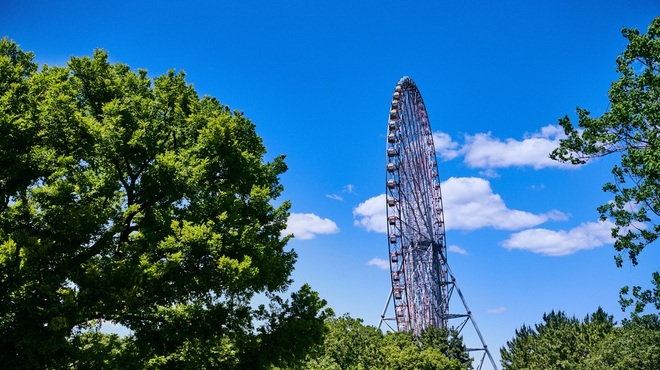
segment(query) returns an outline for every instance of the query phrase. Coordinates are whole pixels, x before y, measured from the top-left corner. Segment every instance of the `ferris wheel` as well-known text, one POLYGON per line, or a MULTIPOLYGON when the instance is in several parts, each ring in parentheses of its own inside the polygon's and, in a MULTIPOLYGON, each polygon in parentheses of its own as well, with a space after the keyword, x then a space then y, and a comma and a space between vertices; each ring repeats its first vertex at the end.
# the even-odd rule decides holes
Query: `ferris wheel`
POLYGON ((388 231, 392 288, 398 331, 412 331, 416 334, 430 326, 446 328, 449 309, 447 291, 449 278, 445 260, 446 252, 444 222, 441 191, 432 134, 423 100, 413 80, 404 77, 397 84, 393 95, 388 126, 387 171, 387 203, 388 231))
POLYGON ((481 345, 473 348, 468 347, 468 351, 484 351, 477 369, 481 368, 487 355, 493 367, 497 368, 451 271, 448 264, 442 196, 432 131, 422 97, 414 81, 408 77, 402 77, 397 84, 392 98, 388 124, 386 178, 387 226, 391 280, 391 291, 380 322, 394 321, 398 331, 412 332, 416 336, 430 326, 449 329, 449 320, 458 319, 460 324, 451 326, 461 332, 468 322, 472 323, 481 345), (463 310, 459 312, 450 311, 450 301, 454 293, 458 294, 463 310), (393 301, 394 317, 386 318, 385 313, 390 305, 393 301))

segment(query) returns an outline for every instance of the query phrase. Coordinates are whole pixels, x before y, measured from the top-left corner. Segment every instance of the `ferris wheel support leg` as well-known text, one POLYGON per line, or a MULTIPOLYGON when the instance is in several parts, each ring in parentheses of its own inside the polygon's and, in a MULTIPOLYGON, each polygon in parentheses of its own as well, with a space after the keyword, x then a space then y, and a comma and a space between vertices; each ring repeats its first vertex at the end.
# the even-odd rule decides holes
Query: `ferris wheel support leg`
POLYGON ((478 366, 476 370, 482 370, 486 355, 489 353, 485 351, 484 352, 481 358, 478 366))
POLYGON ((469 309, 466 301, 459 287, 457 286, 456 281, 452 274, 453 283, 457 291, 472 324, 480 340, 485 351, 485 353, 488 357, 491 363, 492 367, 496 370, 498 369, 492 356, 479 329, 470 309, 469 309))
POLYGON ((393 288, 391 288, 385 305, 383 309, 378 327, 379 331, 380 330, 383 323, 385 323, 390 330, 394 331, 394 330, 386 321, 385 315, 390 304, 391 300, 393 296, 393 288))

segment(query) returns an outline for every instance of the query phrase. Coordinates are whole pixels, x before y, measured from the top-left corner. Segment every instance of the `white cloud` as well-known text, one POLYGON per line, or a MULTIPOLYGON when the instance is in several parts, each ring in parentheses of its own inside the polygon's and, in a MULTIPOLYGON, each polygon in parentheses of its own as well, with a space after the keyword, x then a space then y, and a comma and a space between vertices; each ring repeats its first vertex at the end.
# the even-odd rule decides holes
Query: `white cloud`
POLYGON ((336 194, 328 194, 324 196, 327 197, 327 198, 339 201, 343 201, 343 197, 340 196, 336 194))
POLYGON ((544 184, 536 185, 534 184, 530 186, 530 189, 540 191, 544 189, 545 189, 545 185, 544 184))
POLYGON ((355 190, 355 186, 353 184, 349 184, 345 186, 344 186, 342 190, 343 193, 356 194, 355 190))
POLYGON ((495 314, 500 314, 505 312, 506 311, 506 307, 502 306, 500 307, 488 309, 486 312, 488 313, 495 314))
POLYGON ((548 219, 555 221, 565 221, 569 219, 568 215, 560 211, 556 210, 553 210, 549 212, 544 214, 544 215, 548 217, 548 219))
POLYGON ((338 233, 340 230, 334 221, 326 218, 322 218, 312 213, 291 213, 287 222, 287 228, 281 233, 284 235, 294 234, 295 238, 301 240, 307 240, 315 238, 318 234, 329 234, 338 233))
POLYGON ((463 255, 468 255, 468 254, 467 250, 455 245, 449 245, 447 248, 448 251, 451 252, 457 253, 463 255))
POLYGON ((564 130, 561 126, 557 125, 547 125, 542 128, 540 133, 535 135, 538 136, 548 138, 565 138, 564 130))
MULTIPOLYGON (((481 178, 471 177, 452 177, 441 183, 445 216, 446 229, 473 230, 483 228, 489 228, 509 230, 516 230, 533 227, 550 220, 566 220, 568 216, 557 210, 553 210, 547 213, 537 214, 508 208, 499 194, 493 193, 489 181, 481 178)), ((386 214, 386 195, 382 194, 368 199, 353 209, 354 225, 370 231, 382 233, 387 233, 386 214)))
MULTIPOLYGON (((355 190, 355 186, 353 184, 349 184, 345 186, 343 186, 341 191, 338 192, 341 194, 357 194, 355 190)), ((339 201, 343 201, 344 199, 342 196, 336 193, 332 193, 334 194, 328 194, 324 196, 328 198, 339 201)))
POLYGON ((374 258, 367 262, 367 265, 371 266, 375 266, 383 270, 389 269, 390 266, 388 261, 383 259, 378 258, 374 258))
MULTIPOLYGON (((523 167, 528 166, 538 169, 547 167, 564 168, 569 168, 574 166, 549 159, 550 152, 559 146, 560 139, 565 137, 563 130, 559 125, 547 125, 535 133, 528 135, 522 140, 510 138, 503 140, 493 137, 491 133, 478 133, 474 135, 465 135, 463 144, 453 141, 450 135, 439 131, 433 133, 436 152, 446 162, 463 154, 465 163, 470 167, 488 169, 512 167, 523 167)), ((486 177, 498 177, 497 173, 492 171, 480 174, 486 177)))
POLYGON ((368 231, 372 231, 382 233, 387 233, 387 228, 386 219, 387 215, 386 206, 386 194, 382 194, 366 200, 365 202, 359 204, 353 211, 354 221, 354 225, 360 227, 364 228, 368 231))
POLYGON ((482 171, 479 171, 479 175, 483 177, 494 178, 498 178, 501 176, 496 171, 490 168, 489 168, 482 171))
POLYGON ((613 243, 613 239, 611 235, 611 230, 614 224, 608 220, 603 222, 590 222, 584 223, 568 231, 562 230, 556 231, 547 229, 539 228, 527 230, 512 234, 509 238, 501 243, 507 250, 519 249, 550 256, 562 256, 572 254, 582 250, 590 250, 608 244, 613 243))
POLYGON ((555 161, 549 158, 549 153, 559 146, 559 141, 563 136, 563 131, 559 126, 549 125, 542 128, 540 132, 534 134, 520 141, 510 138, 503 141, 497 138, 492 137, 491 133, 478 133, 472 136, 466 135, 464 144, 460 151, 464 154, 464 162, 469 166, 475 168, 497 168, 530 166, 536 169, 548 167, 572 167, 572 165, 555 161))
POLYGON ((480 178, 472 177, 452 177, 441 184, 443 195, 443 203, 445 211, 445 221, 447 229, 473 230, 488 227, 497 229, 514 230, 536 226, 549 220, 559 220, 567 218, 562 212, 555 210, 545 214, 536 214, 524 211, 507 208, 500 195, 493 192, 488 181, 480 178))
POLYGON ((443 161, 445 161, 453 159, 459 155, 460 153, 458 149, 459 144, 453 141, 450 135, 439 131, 433 133, 433 141, 436 153, 440 155, 443 161))

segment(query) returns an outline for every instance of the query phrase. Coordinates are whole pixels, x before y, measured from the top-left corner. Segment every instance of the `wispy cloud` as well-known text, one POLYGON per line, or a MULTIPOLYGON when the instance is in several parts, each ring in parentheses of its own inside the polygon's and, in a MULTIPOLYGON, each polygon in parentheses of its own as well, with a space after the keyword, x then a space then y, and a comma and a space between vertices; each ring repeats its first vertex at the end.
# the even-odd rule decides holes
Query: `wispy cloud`
POLYGON ((479 171, 479 175, 483 177, 490 178, 500 178, 500 176, 498 172, 490 168, 486 169, 481 171, 479 171))
POLYGON ((389 262, 386 260, 378 258, 374 258, 367 262, 367 265, 371 266, 375 266, 383 270, 389 269, 389 262))
POLYGON ((322 218, 312 213, 291 213, 287 222, 287 228, 283 230, 282 235, 294 234, 294 238, 301 240, 307 240, 315 238, 318 234, 331 234, 338 233, 340 230, 334 221, 326 218, 322 218))
POLYGON ((324 196, 328 198, 339 201, 343 201, 344 199, 340 194, 356 194, 355 190, 355 186, 353 184, 349 184, 344 186, 343 186, 341 190, 338 193, 328 194, 324 196))
POLYGON ((339 201, 343 201, 344 199, 340 195, 336 194, 329 194, 324 196, 327 197, 327 198, 339 201))
POLYGON ((447 248, 448 251, 463 255, 468 255, 468 254, 467 250, 455 245, 449 245, 447 248))
POLYGON ((486 312, 492 314, 500 314, 505 312, 506 311, 506 307, 502 306, 501 307, 493 308, 487 310, 486 312))
POLYGON ((609 221, 583 223, 576 227, 567 231, 562 229, 557 231, 542 228, 538 228, 526 230, 512 234, 509 238, 500 244, 508 250, 516 249, 523 250, 550 256, 563 256, 572 254, 582 250, 590 250, 604 245, 613 243, 613 239, 611 234, 611 230, 614 224, 609 221))

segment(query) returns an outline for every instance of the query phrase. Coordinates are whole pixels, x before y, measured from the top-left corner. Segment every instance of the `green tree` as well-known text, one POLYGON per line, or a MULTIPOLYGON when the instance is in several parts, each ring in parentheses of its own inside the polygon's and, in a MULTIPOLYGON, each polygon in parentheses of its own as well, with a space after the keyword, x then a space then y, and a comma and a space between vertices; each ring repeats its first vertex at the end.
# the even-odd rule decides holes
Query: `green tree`
POLYGON ((623 325, 608 333, 606 337, 600 342, 595 351, 586 361, 586 368, 596 370, 637 370, 656 369, 660 368, 660 318, 656 315, 646 315, 639 317, 634 317, 632 321, 625 321, 623 325))
MULTIPOLYGON (((598 208, 602 220, 610 218, 616 222, 612 234, 615 239, 614 247, 617 251, 616 264, 621 268, 625 253, 633 265, 637 265, 640 253, 649 244, 655 241, 660 234, 660 32, 660 17, 653 19, 646 35, 634 29, 623 29, 623 36, 629 40, 625 50, 617 59, 617 68, 620 78, 613 83, 609 91, 610 107, 600 118, 593 118, 586 109, 577 108, 578 124, 579 128, 575 128, 568 117, 558 120, 567 136, 551 154, 553 159, 574 164, 583 164, 591 159, 615 154, 621 161, 611 169, 615 180, 604 185, 603 190, 613 195, 613 200, 598 208)), ((652 277, 653 288, 647 289, 640 286, 624 287, 621 292, 621 304, 624 309, 635 303, 634 314, 641 312, 647 304, 653 304, 660 310, 660 273, 656 271, 652 277)))
POLYGON ((0 41, 0 349, 0 361, 4 368, 258 368, 291 364, 303 359, 309 348, 322 340, 325 302, 306 285, 285 300, 277 296, 288 289, 296 254, 285 247, 289 237, 280 237, 288 216, 289 202, 273 205, 283 189, 278 178, 287 168, 281 156, 264 163, 266 150, 251 121, 210 97, 199 97, 182 72, 171 71, 152 80, 144 70, 132 71, 127 65, 109 63, 107 53, 98 49, 92 58, 72 58, 66 67, 39 67, 16 44, 5 38, 0 41), (131 334, 123 338, 96 331, 106 321, 129 329, 131 334), (250 304, 257 294, 271 303, 255 308, 250 304))
POLYGON ((612 317, 599 308, 594 314, 587 315, 582 322, 574 317, 569 317, 562 311, 557 312, 553 311, 543 315, 543 322, 532 327, 524 325, 520 329, 516 330, 514 338, 501 349, 502 365, 504 370, 528 369, 533 370, 549 370, 553 369, 562 370, 576 369, 584 367, 585 361, 593 356, 599 343, 614 329, 614 323, 612 317))
POLYGON ((343 369, 347 370, 354 369, 375 369, 382 366, 382 358, 381 347, 383 339, 383 333, 375 327, 364 325, 362 319, 353 318, 346 314, 340 317, 333 317, 326 320, 327 331, 322 345, 318 346, 317 350, 305 367, 307 369, 343 369))
POLYGON ((500 349, 502 367, 504 370, 511 369, 520 369, 524 368, 529 364, 533 363, 535 352, 534 347, 537 334, 532 327, 524 324, 521 328, 515 330, 514 337, 511 341, 507 341, 506 346, 500 349))
POLYGON ((449 358, 442 353, 440 349, 433 347, 422 348, 409 333, 398 333, 389 333, 384 338, 381 350, 384 360, 384 364, 383 369, 392 370, 460 370, 465 368, 458 360, 449 358))
POLYGON ((421 345, 422 350, 429 349, 437 349, 441 353, 448 358, 457 360, 461 365, 463 369, 472 369, 472 363, 473 359, 469 357, 467 348, 463 342, 462 338, 457 330, 453 328, 449 329, 443 329, 431 326, 421 332, 417 339, 421 345))
POLYGON ((134 363, 135 359, 136 351, 134 347, 134 341, 121 338, 119 335, 102 333, 97 331, 89 331, 73 336, 71 339, 70 358, 72 359, 71 364, 73 368, 83 370, 101 369, 114 370, 131 369, 137 367, 134 363))
POLYGON ((368 369, 383 370, 421 369, 448 370, 471 369, 472 365, 461 337, 454 331, 431 328, 424 331, 417 339, 410 333, 388 332, 384 334, 378 329, 372 326, 365 326, 362 319, 355 319, 346 314, 338 318, 332 317, 326 320, 327 331, 324 340, 309 357, 308 362, 297 368, 309 370, 364 370, 368 369))

